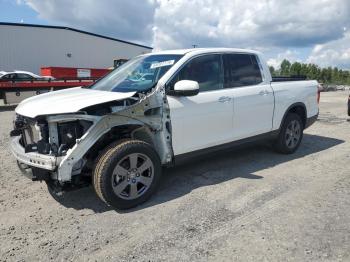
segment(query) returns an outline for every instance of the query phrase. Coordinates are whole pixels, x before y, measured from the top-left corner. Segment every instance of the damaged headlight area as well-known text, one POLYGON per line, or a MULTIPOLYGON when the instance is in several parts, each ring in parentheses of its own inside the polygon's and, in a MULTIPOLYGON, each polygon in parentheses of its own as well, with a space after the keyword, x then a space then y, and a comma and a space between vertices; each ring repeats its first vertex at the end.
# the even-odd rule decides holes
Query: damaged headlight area
POLYGON ((34 152, 42 154, 56 156, 64 156, 68 150, 76 144, 77 139, 81 138, 91 126, 93 122, 85 120, 77 120, 51 124, 52 128, 49 128, 49 124, 45 118, 39 119, 33 119, 19 115, 16 115, 14 122, 14 130, 11 131, 10 136, 20 136, 20 144, 24 147, 25 153, 34 152))
POLYGON ((60 123, 57 124, 58 142, 59 143, 57 151, 57 155, 60 156, 65 155, 68 149, 72 148, 76 143, 76 140, 81 138, 90 127, 92 124, 92 122, 83 120, 78 120, 76 121, 72 121, 60 123))
POLYGON ((47 123, 44 121, 38 121, 34 119, 22 116, 17 114, 14 123, 14 130, 11 131, 10 136, 21 136, 20 140, 20 144, 25 148, 25 152, 37 152, 45 154, 49 154, 50 152, 46 144, 48 141, 48 132, 47 123))

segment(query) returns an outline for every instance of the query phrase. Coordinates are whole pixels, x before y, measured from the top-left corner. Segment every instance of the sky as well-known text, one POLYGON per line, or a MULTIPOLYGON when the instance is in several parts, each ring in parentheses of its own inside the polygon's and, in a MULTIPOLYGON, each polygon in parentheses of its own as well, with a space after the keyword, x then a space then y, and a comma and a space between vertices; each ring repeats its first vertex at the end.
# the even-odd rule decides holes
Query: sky
POLYGON ((350 69, 350 0, 256 0, 252 1, 240 0, 88 0, 0 0, 0 22, 6 22, 29 23, 51 25, 62 25, 151 46, 156 50, 184 48, 191 48, 193 44, 202 47, 231 47, 255 49, 264 53, 269 64, 277 67, 284 58, 294 61, 315 63, 322 67, 335 66, 344 69, 350 69))

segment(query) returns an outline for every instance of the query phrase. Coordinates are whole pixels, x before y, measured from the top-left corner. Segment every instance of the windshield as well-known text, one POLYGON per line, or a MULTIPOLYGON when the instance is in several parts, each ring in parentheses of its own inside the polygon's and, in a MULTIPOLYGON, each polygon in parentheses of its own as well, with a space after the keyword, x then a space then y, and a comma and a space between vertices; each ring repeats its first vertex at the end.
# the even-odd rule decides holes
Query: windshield
POLYGON ((164 74, 183 56, 181 55, 151 55, 147 56, 143 56, 134 58, 113 71, 89 87, 90 89, 106 91, 119 92, 144 91, 148 90, 153 87, 164 74))

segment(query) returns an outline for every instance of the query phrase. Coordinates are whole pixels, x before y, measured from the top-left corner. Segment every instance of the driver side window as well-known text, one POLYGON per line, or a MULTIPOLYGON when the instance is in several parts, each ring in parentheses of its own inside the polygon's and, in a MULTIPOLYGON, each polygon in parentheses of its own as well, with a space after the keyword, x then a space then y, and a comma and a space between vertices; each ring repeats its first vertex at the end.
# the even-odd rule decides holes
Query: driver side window
POLYGON ((197 81, 199 85, 199 92, 203 92, 221 89, 223 88, 221 69, 221 60, 220 55, 216 54, 211 55, 204 55, 193 59, 188 62, 173 78, 168 85, 171 91, 174 87, 175 83, 181 80, 188 80, 197 81))

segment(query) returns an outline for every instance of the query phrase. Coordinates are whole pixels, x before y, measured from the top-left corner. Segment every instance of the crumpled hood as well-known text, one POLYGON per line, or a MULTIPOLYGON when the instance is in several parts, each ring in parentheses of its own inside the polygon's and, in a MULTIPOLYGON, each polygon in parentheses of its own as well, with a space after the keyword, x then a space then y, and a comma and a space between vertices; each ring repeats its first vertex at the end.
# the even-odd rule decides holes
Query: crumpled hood
POLYGON ((58 91, 50 92, 26 99, 19 104, 15 110, 18 114, 32 118, 42 115, 62 114, 67 113, 73 113, 90 106, 112 101, 122 100, 133 96, 137 92, 118 93, 120 92, 101 91, 78 87, 58 91))

